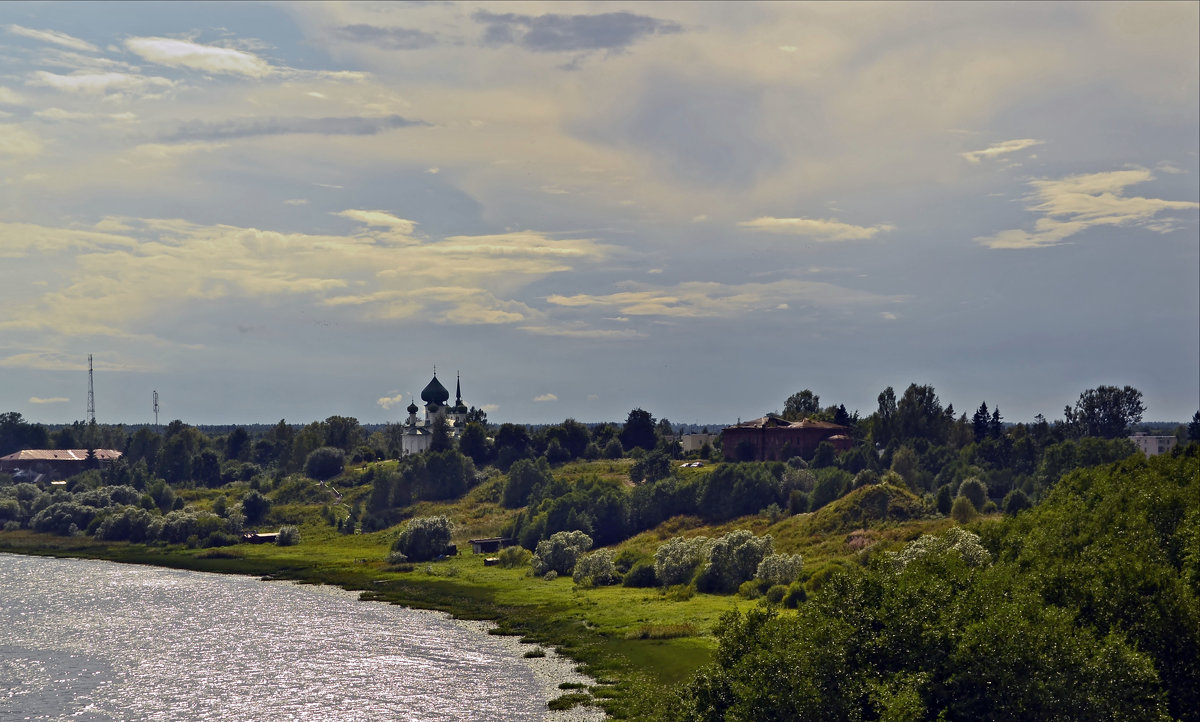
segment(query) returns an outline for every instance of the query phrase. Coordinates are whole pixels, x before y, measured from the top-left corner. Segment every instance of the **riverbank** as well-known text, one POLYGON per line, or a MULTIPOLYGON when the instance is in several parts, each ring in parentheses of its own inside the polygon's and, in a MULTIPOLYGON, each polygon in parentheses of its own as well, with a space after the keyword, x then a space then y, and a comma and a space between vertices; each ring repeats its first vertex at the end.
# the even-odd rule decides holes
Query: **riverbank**
POLYGON ((735 598, 698 595, 686 600, 673 599, 660 591, 619 587, 580 588, 567 577, 550 581, 529 576, 526 570, 484 566, 483 557, 469 553, 402 571, 384 563, 388 541, 378 535, 341 535, 306 525, 298 546, 246 545, 209 549, 102 542, 87 537, 60 537, 23 531, 0 532, 0 552, 87 558, 336 586, 359 594, 361 599, 445 612, 458 619, 491 622, 491 633, 513 637, 514 651, 554 650, 573 663, 583 679, 555 680, 552 672, 543 673, 543 683, 566 686, 550 703, 550 709, 575 709, 571 715, 555 719, 600 719, 599 709, 616 718, 651 718, 674 689, 711 658, 713 645, 709 630, 723 612, 749 602, 735 598))

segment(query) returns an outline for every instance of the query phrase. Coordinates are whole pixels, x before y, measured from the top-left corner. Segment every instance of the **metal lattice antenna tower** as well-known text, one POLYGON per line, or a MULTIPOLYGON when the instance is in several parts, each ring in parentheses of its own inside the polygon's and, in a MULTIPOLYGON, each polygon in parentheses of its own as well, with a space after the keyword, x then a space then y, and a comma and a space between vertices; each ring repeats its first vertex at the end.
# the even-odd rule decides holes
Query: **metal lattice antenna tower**
POLYGON ((155 427, 158 428, 159 402, 159 397, 158 393, 155 389, 153 392, 153 409, 155 421, 155 427))
POLYGON ((88 389, 87 412, 87 422, 90 424, 95 423, 95 404, 94 393, 93 370, 93 357, 91 353, 88 356, 88 389))

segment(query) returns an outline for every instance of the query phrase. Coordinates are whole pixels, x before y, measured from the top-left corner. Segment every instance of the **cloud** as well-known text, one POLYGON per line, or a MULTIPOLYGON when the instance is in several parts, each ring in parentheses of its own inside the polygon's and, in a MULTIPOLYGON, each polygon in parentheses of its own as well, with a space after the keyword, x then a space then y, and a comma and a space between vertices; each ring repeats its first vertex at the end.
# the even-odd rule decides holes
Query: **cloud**
POLYGON ((134 37, 124 41, 127 48, 147 61, 171 67, 184 68, 213 73, 238 75, 254 78, 264 78, 274 71, 269 63, 250 53, 230 48, 204 45, 185 40, 160 37, 134 37))
POLYGON ((885 224, 870 226, 858 226, 841 222, 834 219, 784 218, 768 217, 761 217, 750 221, 739 222, 739 226, 761 231, 805 236, 818 241, 842 241, 871 239, 881 232, 895 231, 895 226, 885 224))
POLYGON ((61 32, 49 30, 38 30, 26 28, 15 24, 11 24, 6 27, 10 33, 76 50, 87 52, 99 52, 99 48, 90 43, 61 32))
POLYGON ((427 323, 451 325, 545 325, 544 313, 513 297, 533 281, 606 258, 609 249, 587 239, 559 239, 531 231, 494 235, 415 240, 405 234, 415 223, 382 211, 350 211, 338 214, 364 224, 348 236, 287 233, 225 225, 200 225, 176 219, 110 218, 90 230, 0 222, 0 257, 20 259, 44 255, 57 269, 44 288, 27 287, 17 300, 6 302, 0 329, 66 336, 70 334, 132 338, 155 326, 151 322, 205 304, 256 301, 326 309, 353 324, 414 319, 427 323))
POLYGON ((966 152, 959 154, 970 163, 977 164, 984 159, 989 159, 1035 146, 1042 145, 1044 141, 1033 139, 1016 139, 997 143, 985 149, 966 152))
POLYGON ((647 335, 636 330, 626 329, 599 329, 580 326, 546 326, 528 325, 519 327, 519 330, 538 336, 553 336, 576 339, 592 339, 615 340, 639 338, 643 338, 647 335))
POLYGON ((992 249, 1017 249, 1053 246, 1089 229, 1101 226, 1138 227, 1161 233, 1167 233, 1176 229, 1177 224, 1170 219, 1159 219, 1163 212, 1200 209, 1200 203, 1124 196, 1125 187, 1153 180, 1154 176, 1145 167, 1126 170, 1075 175, 1055 180, 1033 180, 1028 184, 1034 189, 1026 198, 1026 209, 1040 215, 1031 231, 1020 229, 1005 230, 991 236, 975 237, 976 241, 992 249))
POLYGON ((0 85, 0 105, 18 106, 24 104, 25 100, 22 96, 9 88, 0 85))
MULTIPOLYGON (((36 351, 16 354, 0 359, 0 367, 60 371, 84 371, 88 369, 87 358, 78 354, 71 354, 41 349, 36 351)), ((147 371, 148 367, 125 361, 118 362, 102 358, 97 353, 93 366, 96 371, 147 371)))
POLYGON ((37 396, 28 398, 28 403, 37 405, 46 404, 51 404, 66 403, 71 400, 67 397, 60 397, 42 398, 37 396))
POLYGON ((880 303, 899 299, 842 288, 828 283, 791 280, 766 283, 723 284, 716 282, 687 282, 668 287, 654 287, 641 284, 627 283, 633 290, 604 295, 579 294, 572 296, 552 295, 546 299, 550 304, 573 308, 596 307, 611 309, 633 316, 652 316, 682 318, 729 318, 765 311, 776 311, 781 304, 824 307, 837 310, 864 303, 880 303))
POLYGON ((219 122, 192 121, 182 125, 165 139, 170 141, 203 140, 221 140, 262 136, 295 134, 348 135, 354 136, 373 135, 396 128, 430 125, 424 121, 407 119, 398 115, 378 117, 328 117, 320 118, 290 117, 240 118, 219 122))
POLYGON ((481 10, 474 13, 473 19, 485 25, 483 40, 487 46, 516 45, 533 52, 573 52, 597 50, 621 50, 648 36, 677 33, 683 29, 677 23, 625 12, 606 13, 594 15, 569 15, 547 14, 536 16, 509 13, 501 14, 481 10))
POLYGON ((587 398, 588 401, 596 401, 600 399, 600 396, 597 394, 588 394, 586 398, 587 398))
POLYGON ((8 124, 0 124, 0 158, 7 157, 30 157, 38 155, 42 152, 43 146, 40 138, 35 134, 16 125, 8 124))
POLYGON ((381 397, 377 400, 377 404, 383 409, 388 410, 396 406, 404 405, 406 407, 404 403, 407 398, 405 394, 401 393, 393 396, 387 396, 381 397))
POLYGON ((339 38, 355 43, 371 45, 384 50, 410 50, 427 48, 437 44, 437 39, 434 35, 420 30, 396 27, 380 27, 364 24, 354 24, 337 28, 334 32, 339 38))
POLYGON ((94 72, 80 71, 67 76, 43 71, 35 71, 27 84, 34 86, 48 87, 63 92, 91 95, 114 93, 139 93, 167 89, 174 86, 173 82, 165 78, 118 72, 94 72))
POLYGON ((333 214, 353 220, 368 226, 386 228, 397 231, 407 236, 411 235, 415 231, 416 222, 400 218, 385 211, 376 211, 348 209, 333 214))
POLYGON ((557 401, 558 397, 551 393, 546 393, 537 396, 533 398, 533 401, 538 402, 544 402, 557 401))

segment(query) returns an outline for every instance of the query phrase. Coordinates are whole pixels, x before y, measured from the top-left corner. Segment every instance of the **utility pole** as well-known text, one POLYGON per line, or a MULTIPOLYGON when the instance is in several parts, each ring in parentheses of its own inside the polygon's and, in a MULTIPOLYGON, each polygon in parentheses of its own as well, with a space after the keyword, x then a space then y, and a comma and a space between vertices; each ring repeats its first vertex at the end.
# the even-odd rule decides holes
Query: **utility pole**
POLYGON ((156 430, 158 428, 159 402, 159 396, 157 390, 153 390, 153 410, 156 430))
POLYGON ((87 421, 89 425, 95 423, 95 406, 94 391, 93 368, 93 357, 91 353, 88 356, 88 389, 87 412, 87 421))

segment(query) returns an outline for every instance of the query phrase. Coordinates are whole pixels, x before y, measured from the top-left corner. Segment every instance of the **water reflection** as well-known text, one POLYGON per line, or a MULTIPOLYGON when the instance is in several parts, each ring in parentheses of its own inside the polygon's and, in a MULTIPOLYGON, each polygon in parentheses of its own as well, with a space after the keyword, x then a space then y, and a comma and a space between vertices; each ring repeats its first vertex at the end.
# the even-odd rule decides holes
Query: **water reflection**
POLYGON ((89 561, 0 555, 0 678, 9 684, 0 697, 0 719, 72 720, 542 720, 546 714, 545 699, 533 674, 504 641, 465 628, 439 616, 388 605, 358 602, 354 596, 336 589, 261 582, 255 579, 89 561))

